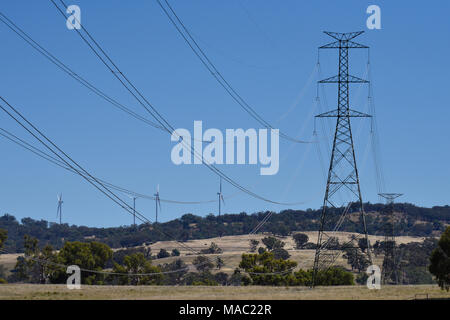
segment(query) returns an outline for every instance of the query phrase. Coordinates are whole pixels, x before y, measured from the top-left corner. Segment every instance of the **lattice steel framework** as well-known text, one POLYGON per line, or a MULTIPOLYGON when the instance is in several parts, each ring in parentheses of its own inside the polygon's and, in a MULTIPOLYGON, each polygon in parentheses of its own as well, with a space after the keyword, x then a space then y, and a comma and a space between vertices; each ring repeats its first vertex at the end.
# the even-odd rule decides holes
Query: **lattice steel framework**
POLYGON ((384 252, 384 256, 382 268, 382 280, 383 284, 390 284, 388 283, 398 284, 399 280, 399 262, 395 253, 396 249, 395 234, 395 224, 394 209, 393 204, 395 199, 403 195, 399 193, 379 193, 380 196, 386 199, 387 205, 383 213, 387 217, 386 222, 384 226, 384 231, 385 237, 383 246, 384 252))
POLYGON ((317 115, 316 118, 337 118, 330 163, 325 193, 315 256, 312 287, 316 284, 318 271, 331 267, 341 252, 335 248, 329 248, 328 245, 334 240, 329 231, 331 223, 336 226, 331 230, 337 231, 346 219, 350 210, 359 210, 362 227, 367 247, 366 254, 371 265, 372 260, 368 238, 364 211, 355 156, 350 118, 355 117, 371 117, 370 115, 350 109, 349 84, 354 83, 368 83, 368 81, 349 74, 349 49, 365 49, 370 47, 351 41, 364 32, 363 31, 347 33, 323 32, 337 41, 319 47, 319 49, 339 49, 339 67, 338 75, 321 80, 318 83, 338 83, 338 104, 337 109, 317 115), (346 190, 351 195, 348 204, 345 208, 337 204, 337 193, 346 190), (333 216, 337 211, 341 217, 336 222, 333 216))

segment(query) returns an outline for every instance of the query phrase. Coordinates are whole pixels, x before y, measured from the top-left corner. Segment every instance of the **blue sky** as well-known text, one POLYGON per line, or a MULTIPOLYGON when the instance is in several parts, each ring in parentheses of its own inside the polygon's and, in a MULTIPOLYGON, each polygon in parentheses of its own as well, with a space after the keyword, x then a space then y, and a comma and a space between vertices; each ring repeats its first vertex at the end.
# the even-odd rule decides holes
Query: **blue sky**
MULTIPOLYGON (((317 47, 333 40, 323 34, 323 30, 342 32, 366 30, 357 40, 370 46, 371 69, 383 169, 387 192, 403 192, 402 201, 428 206, 449 204, 448 195, 450 188, 448 83, 450 47, 449 1, 426 3, 399 1, 253 1, 247 0, 215 1, 171 0, 172 6, 225 77, 263 118, 290 135, 297 135, 306 140, 312 139, 314 120, 311 115, 319 113, 314 104, 316 75, 312 74, 317 60, 317 47), (366 29, 366 7, 375 3, 381 7, 382 30, 366 29)), ((168 134, 147 126, 116 109, 56 68, 4 25, 0 23, 0 35, 3 45, 0 54, 0 94, 21 111, 70 155, 98 177, 141 193, 154 194, 159 183, 161 198, 187 201, 216 199, 219 178, 202 165, 176 166, 169 160, 173 144, 168 134)), ((155 1, 81 1, 72 0, 65 3, 79 5, 82 11, 82 23, 102 45, 118 65, 175 127, 193 130, 193 120, 202 120, 205 128, 259 128, 258 124, 230 98, 205 69, 176 31, 155 1)), ((0 214, 9 213, 19 218, 27 217, 56 221, 56 195, 62 191, 64 200, 63 219, 67 223, 94 226, 113 226, 131 224, 132 218, 79 177, 54 166, 0 137, 1 158, 0 175, 0 214)), ((49 1, 21 1, 3 0, 0 6, 1 11, 47 49, 85 78, 122 103, 145 116, 143 110, 92 53, 75 32, 67 29, 63 18, 49 1)), ((293 208, 318 208, 322 204, 325 185, 323 171, 313 146, 294 144, 280 140, 280 170, 276 176, 260 176, 258 165, 222 165, 218 167, 247 188, 270 199, 287 202, 306 202, 293 208)), ((378 201, 372 156, 368 144, 370 125, 369 120, 355 120, 353 124, 363 199, 372 202, 378 201)), ((223 211, 229 213, 281 210, 288 207, 269 204, 242 194, 227 199, 223 211)), ((181 205, 162 203, 161 221, 171 220, 185 213, 204 215, 217 212, 217 204, 181 205)), ((321 53, 322 77, 335 75, 337 66, 337 51, 321 53)), ((351 73, 358 76, 364 75, 367 58, 365 51, 351 52, 351 73)), ((366 111, 367 88, 352 86, 350 94, 354 109, 366 111)), ((0 117, 1 127, 31 142, 32 138, 2 113, 0 117)), ((137 209, 150 218, 154 217, 154 202, 138 198, 137 209)), ((324 91, 328 104, 322 111, 336 108, 336 86, 329 86, 324 91)), ((224 184, 224 197, 237 193, 232 186, 224 184)), ((322 145, 324 158, 328 163, 326 147, 322 145)))

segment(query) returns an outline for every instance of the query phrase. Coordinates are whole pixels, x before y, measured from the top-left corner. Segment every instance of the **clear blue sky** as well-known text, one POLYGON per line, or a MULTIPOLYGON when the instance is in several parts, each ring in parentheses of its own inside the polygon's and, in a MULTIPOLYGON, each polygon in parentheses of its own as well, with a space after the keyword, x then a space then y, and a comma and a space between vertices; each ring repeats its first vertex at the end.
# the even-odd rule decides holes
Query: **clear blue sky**
MULTIPOLYGON (((387 191, 404 193, 402 201, 428 206, 449 204, 450 177, 449 160, 449 109, 450 5, 448 1, 417 2, 405 1, 211 1, 172 0, 171 4, 225 77, 265 119, 289 134, 312 140, 315 85, 306 86, 317 60, 317 47, 333 40, 323 34, 323 30, 342 32, 365 30, 357 41, 371 46, 372 76, 384 173, 387 191), (382 30, 366 30, 366 8, 371 4, 380 5, 382 15, 382 30)), ((98 177, 142 193, 153 194, 158 183, 162 198, 190 201, 216 199, 219 179, 203 166, 175 166, 170 159, 171 143, 169 135, 145 125, 119 111, 80 85, 38 54, 4 25, 0 24, 1 49, 0 54, 0 94, 20 110, 68 153, 98 177)), ((175 127, 192 129, 194 120, 203 120, 205 128, 258 128, 258 124, 231 99, 207 72, 181 38, 155 1, 89 1, 69 0, 81 7, 83 24, 100 42, 129 78, 133 80, 158 109, 175 127)), ((0 213, 56 221, 56 194, 62 191, 64 200, 63 219, 67 223, 94 226, 113 226, 131 224, 131 217, 83 180, 0 138, 1 157, 0 176, 0 213)), ((119 101, 144 115, 140 107, 73 31, 67 29, 63 18, 49 1, 23 1, 3 0, 0 10, 56 56, 80 74, 119 101)), ((222 170, 252 191, 275 200, 288 202, 307 201, 293 208, 318 208, 322 204, 325 183, 315 148, 280 140, 280 170, 276 176, 259 176, 259 166, 219 166, 222 170)), ((371 153, 366 151, 370 121, 354 120, 354 128, 363 199, 372 202, 378 201, 371 153)), ((286 207, 267 204, 243 194, 225 200, 224 212, 231 213, 280 210, 286 207)), ((166 221, 188 213, 203 215, 217 212, 217 204, 181 205, 162 203, 161 220, 166 221)), ((336 74, 337 52, 322 53, 322 73, 324 77, 336 74)), ((362 50, 351 54, 351 73, 363 77, 367 55, 362 50)), ((30 141, 34 141, 2 113, 0 126, 30 141)), ((137 199, 137 208, 150 218, 154 218, 154 201, 137 199)), ((357 99, 351 99, 355 109, 365 111, 366 88, 361 90, 357 99)), ((328 109, 336 108, 336 86, 326 89, 328 109)), ((224 184, 224 197, 237 192, 232 186, 224 184)), ((355 85, 349 95, 355 98, 359 89, 355 85)))

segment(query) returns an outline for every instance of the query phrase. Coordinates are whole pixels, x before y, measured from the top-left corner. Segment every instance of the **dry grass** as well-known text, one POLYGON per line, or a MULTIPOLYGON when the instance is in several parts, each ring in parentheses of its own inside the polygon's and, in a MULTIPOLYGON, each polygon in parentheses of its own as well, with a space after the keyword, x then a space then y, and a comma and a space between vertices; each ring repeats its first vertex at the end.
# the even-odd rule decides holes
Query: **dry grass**
POLYGON ((442 290, 435 285, 393 286, 384 286, 379 290, 370 290, 363 286, 320 287, 313 289, 305 287, 261 287, 257 286, 243 287, 168 286, 82 286, 81 290, 69 290, 63 285, 41 285, 19 284, 0 285, 0 300, 13 299, 23 299, 28 300, 37 299, 52 300, 71 299, 108 300, 121 300, 126 299, 135 300, 139 299, 152 300, 195 300, 199 299, 210 300, 254 300, 258 299, 277 300, 407 300, 414 299, 418 294, 418 298, 423 298, 427 293, 430 298, 443 298, 450 299, 450 293, 442 290))
MULTIPOLYGON (((224 261, 225 265, 220 271, 230 274, 238 267, 242 253, 250 253, 249 239, 254 239, 260 242, 259 246, 264 246, 260 240, 270 234, 257 234, 255 235, 242 235, 228 236, 196 240, 190 240, 184 243, 191 248, 197 251, 208 248, 213 241, 224 251, 220 256, 224 261)), ((154 265, 169 263, 179 258, 189 265, 191 265, 196 256, 190 251, 180 247, 178 242, 172 241, 160 241, 150 246, 153 254, 157 254, 161 248, 170 251, 175 248, 180 249, 181 257, 170 257, 161 259, 157 259, 153 261, 154 265)), ((280 239, 287 244, 285 246, 291 256, 290 259, 298 263, 297 269, 308 269, 313 267, 314 257, 315 250, 296 250, 294 240, 289 236, 280 239)), ((0 254, 0 265, 4 266, 7 271, 13 269, 19 254, 0 254)), ((419 242, 425 238, 417 237, 401 236, 396 238, 397 243, 419 242)), ((344 243, 348 241, 351 235, 359 235, 355 233, 343 232, 338 232, 334 235, 339 239, 340 243, 344 243)), ((335 262, 336 265, 340 265, 348 269, 351 269, 342 255, 335 262)), ((317 237, 318 231, 301 232, 307 234, 311 242, 315 242, 317 237)), ((375 243, 376 240, 384 240, 382 236, 373 236, 369 236, 371 243, 375 243)), ((374 264, 382 265, 382 257, 374 257, 374 264)), ((213 260, 216 255, 207 255, 213 260)), ((214 273, 220 270, 213 270, 214 273)))

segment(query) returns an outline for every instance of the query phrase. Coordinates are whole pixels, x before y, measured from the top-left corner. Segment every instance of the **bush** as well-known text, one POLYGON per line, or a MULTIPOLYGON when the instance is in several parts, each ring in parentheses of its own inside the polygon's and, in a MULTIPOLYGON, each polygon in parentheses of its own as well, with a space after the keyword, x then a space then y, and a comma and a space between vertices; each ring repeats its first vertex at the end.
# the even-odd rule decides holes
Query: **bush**
POLYGON ((272 251, 273 254, 275 259, 280 259, 285 260, 289 259, 290 255, 287 250, 280 248, 272 251))
POLYGON ((429 267, 429 271, 435 276, 440 287, 449 291, 450 287, 450 225, 441 236, 438 243, 438 247, 433 250, 430 259, 431 263, 429 267))
POLYGON ((303 248, 307 243, 309 239, 309 238, 306 234, 300 233, 298 233, 293 235, 293 238, 296 244, 296 248, 299 249, 303 248))
POLYGON ((157 254, 157 258, 160 259, 168 257, 170 257, 169 251, 168 253, 167 250, 163 249, 160 249, 159 253, 157 254))

